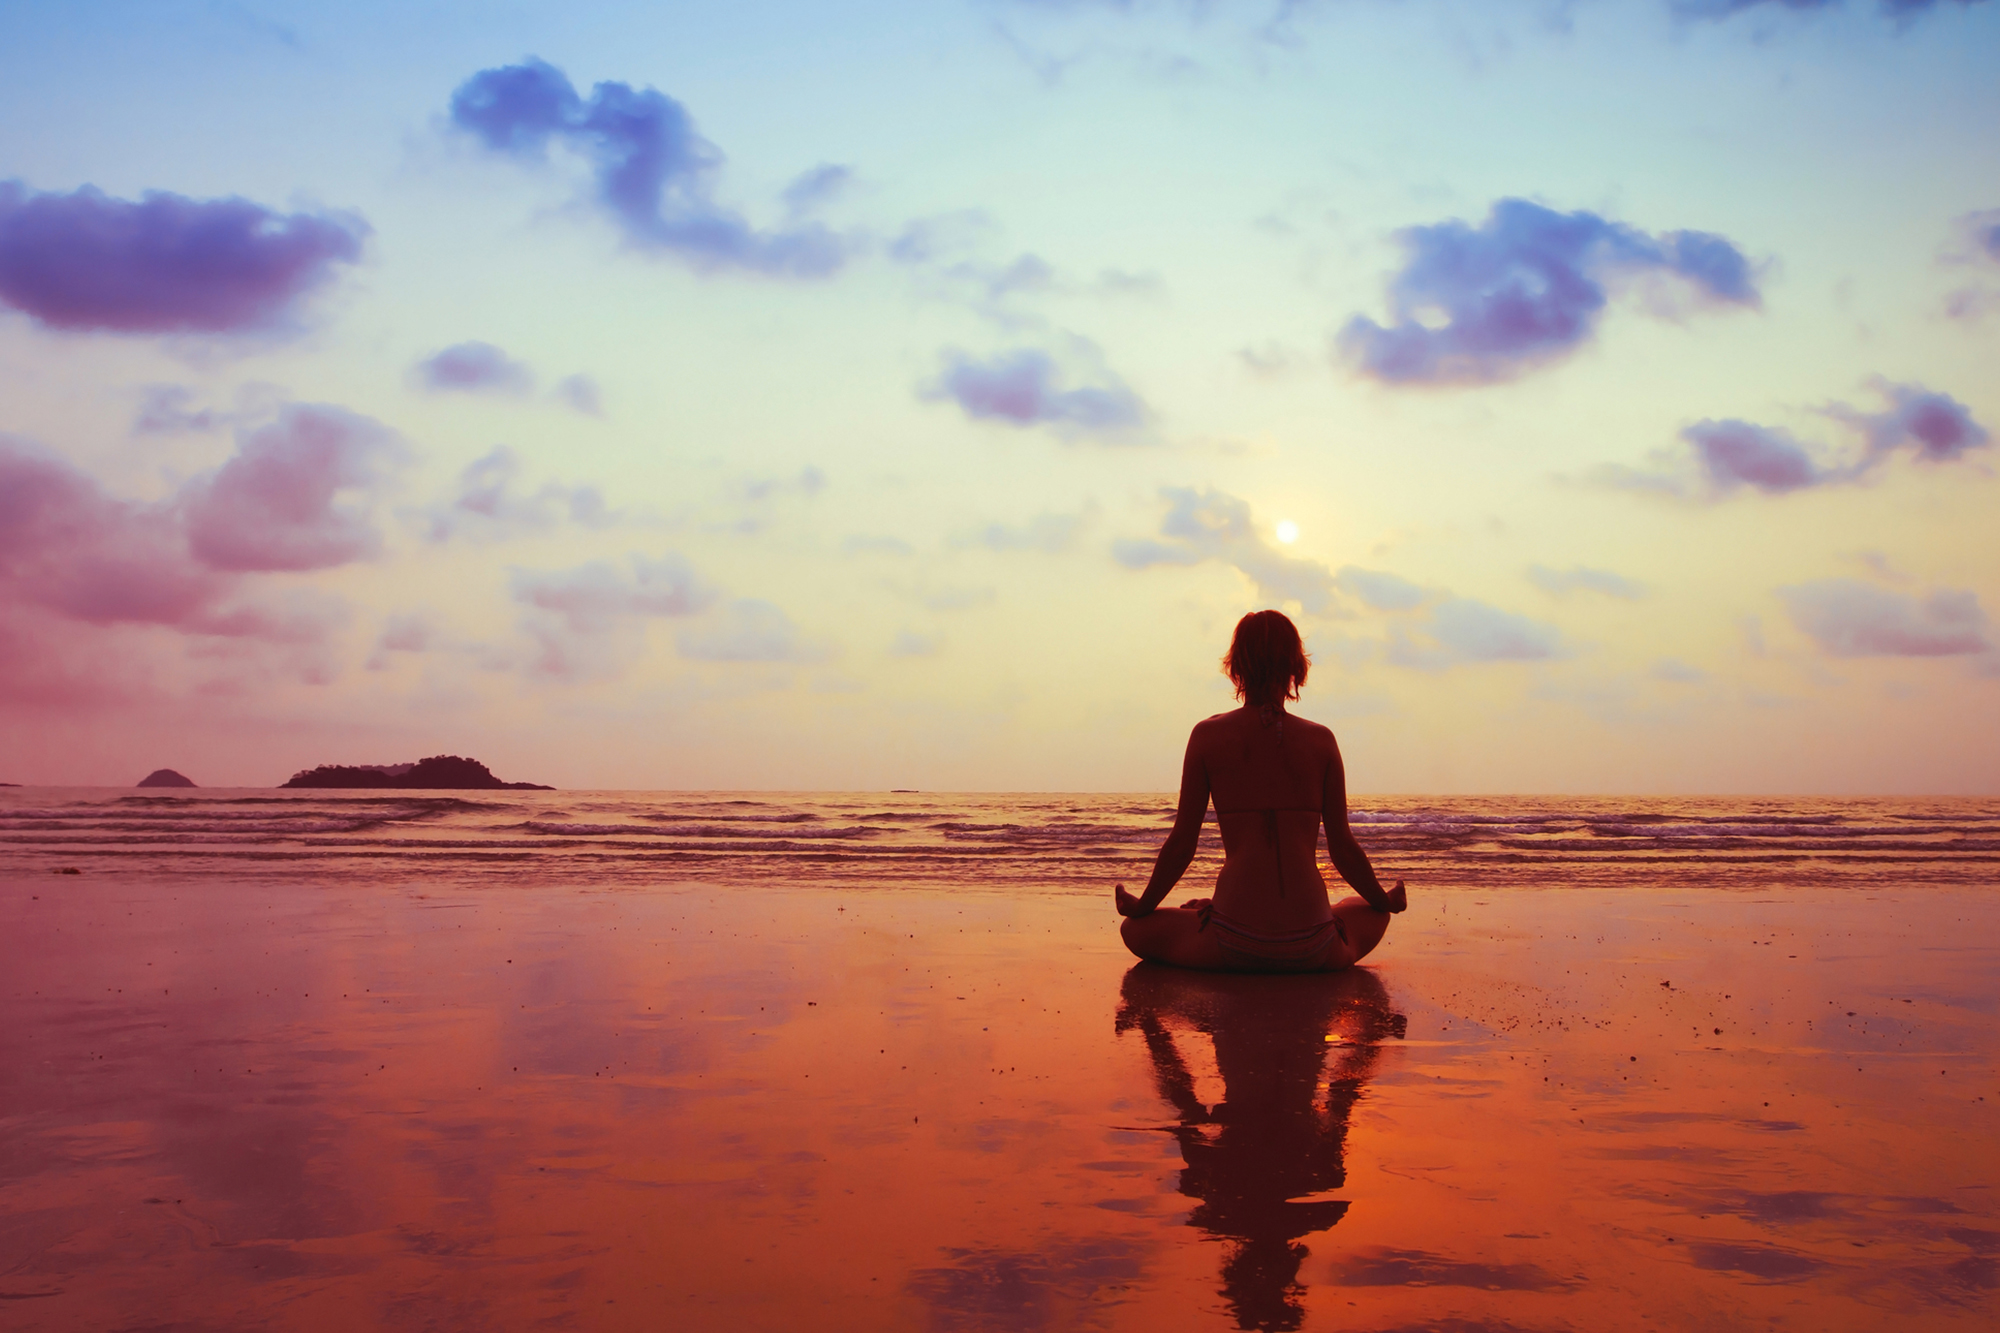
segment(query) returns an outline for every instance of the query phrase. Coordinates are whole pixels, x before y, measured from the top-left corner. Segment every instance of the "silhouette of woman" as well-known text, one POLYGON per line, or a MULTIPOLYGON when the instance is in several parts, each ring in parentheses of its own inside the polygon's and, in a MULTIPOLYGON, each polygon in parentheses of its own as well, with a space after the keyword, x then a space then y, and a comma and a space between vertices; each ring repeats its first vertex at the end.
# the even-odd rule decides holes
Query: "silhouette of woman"
POLYGON ((1175 821, 1143 894, 1135 899, 1121 882, 1113 891, 1125 944, 1141 959, 1210 970, 1265 972, 1333 971, 1350 967, 1380 943, 1390 916, 1408 906, 1402 880, 1385 892, 1348 825, 1344 766, 1331 730, 1287 713, 1284 706, 1306 680, 1309 662, 1294 624, 1276 610, 1249 613, 1238 624, 1223 664, 1244 706, 1197 723, 1188 742, 1175 821), (1212 897, 1161 911, 1160 906, 1192 861, 1211 794, 1226 855, 1212 897), (1331 863, 1360 896, 1331 903, 1315 858, 1322 821, 1331 863))
POLYGON ((1346 1137, 1351 1111, 1378 1063, 1380 1041, 1404 1035, 1405 1018, 1391 1010, 1387 990, 1372 972, 1358 969, 1333 976, 1290 978, 1204 974, 1138 965, 1125 974, 1116 1031, 1138 1030, 1146 1040, 1159 1092, 1179 1116, 1173 1132, 1184 1159, 1180 1192, 1198 1201, 1187 1222, 1229 1245, 1221 1269, 1222 1293, 1241 1329, 1297 1330, 1304 1318, 1299 1268, 1308 1251, 1299 1238, 1334 1227, 1348 1210, 1348 1201, 1315 1197, 1344 1185, 1346 1137), (1202 1106, 1175 1031, 1204 1033, 1212 1040, 1226 1100, 1212 1108, 1202 1106))

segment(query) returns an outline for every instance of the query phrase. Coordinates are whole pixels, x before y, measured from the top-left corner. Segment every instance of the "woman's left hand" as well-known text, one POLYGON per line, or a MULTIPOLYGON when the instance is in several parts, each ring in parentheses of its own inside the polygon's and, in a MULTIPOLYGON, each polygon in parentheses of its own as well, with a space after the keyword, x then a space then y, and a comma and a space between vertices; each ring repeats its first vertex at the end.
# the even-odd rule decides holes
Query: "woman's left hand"
POLYGON ((1152 909, 1144 907, 1140 899, 1129 893, 1121 882, 1114 888, 1114 897, 1118 913, 1122 916, 1130 917, 1148 915, 1152 909))

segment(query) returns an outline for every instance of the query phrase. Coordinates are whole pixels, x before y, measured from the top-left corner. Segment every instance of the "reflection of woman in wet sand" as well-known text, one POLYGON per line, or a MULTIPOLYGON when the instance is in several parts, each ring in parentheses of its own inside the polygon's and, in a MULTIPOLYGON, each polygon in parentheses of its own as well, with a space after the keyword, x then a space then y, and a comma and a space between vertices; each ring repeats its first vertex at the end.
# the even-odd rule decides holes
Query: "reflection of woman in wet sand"
POLYGON ((1267 609, 1239 621, 1224 665, 1244 706, 1197 723, 1188 743, 1175 822, 1143 894, 1135 899, 1120 883, 1114 892, 1125 944, 1142 959, 1211 970, 1301 972, 1337 970, 1351 966, 1375 947, 1387 928, 1388 916, 1407 906, 1403 882, 1385 892, 1349 828, 1343 761, 1331 730, 1287 714, 1284 701, 1297 698, 1309 667, 1296 627, 1281 612, 1267 609), (1169 909, 1158 908, 1191 863, 1211 795, 1226 855, 1212 896, 1169 909), (1322 821, 1333 866, 1361 896, 1331 903, 1315 858, 1322 821))
POLYGON ((1303 1320, 1298 1270, 1307 1252, 1297 1239, 1335 1226, 1349 1208, 1347 1201, 1314 1197, 1344 1185, 1346 1136, 1350 1114, 1377 1062, 1379 1041, 1403 1035, 1404 1018, 1391 1011, 1387 991, 1370 970, 1327 977, 1291 978, 1216 976, 1137 966, 1125 974, 1117 1030, 1139 1029, 1146 1040, 1159 1092, 1179 1115, 1174 1132, 1184 1159, 1180 1191, 1199 1201, 1188 1223, 1232 1245, 1224 1260, 1222 1293, 1244 1329, 1297 1329, 1303 1320), (1175 1037, 1175 1030, 1204 1032, 1211 1038, 1226 1100, 1210 1109, 1197 1100, 1195 1080, 1175 1037))

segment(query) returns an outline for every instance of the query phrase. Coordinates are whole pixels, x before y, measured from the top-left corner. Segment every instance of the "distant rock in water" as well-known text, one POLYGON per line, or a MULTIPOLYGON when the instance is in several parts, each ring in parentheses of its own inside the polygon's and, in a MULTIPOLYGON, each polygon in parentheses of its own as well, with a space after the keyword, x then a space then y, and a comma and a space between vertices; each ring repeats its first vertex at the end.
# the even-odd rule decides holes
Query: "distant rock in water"
POLYGON ((153 772, 136 784, 139 788, 196 788, 198 784, 175 770, 162 768, 153 772))
POLYGON ((410 764, 345 766, 325 765, 297 773, 282 786, 287 788, 412 789, 451 790, 555 790, 543 784, 502 782, 477 760, 455 756, 435 756, 410 764))

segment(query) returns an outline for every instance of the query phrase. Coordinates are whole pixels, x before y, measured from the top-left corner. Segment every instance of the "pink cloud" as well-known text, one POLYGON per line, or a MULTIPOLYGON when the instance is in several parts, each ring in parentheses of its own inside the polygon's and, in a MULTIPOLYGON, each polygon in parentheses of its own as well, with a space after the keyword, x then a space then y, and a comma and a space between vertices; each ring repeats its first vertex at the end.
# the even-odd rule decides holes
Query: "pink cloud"
POLYGON ((194 553, 212 568, 234 571, 312 570, 342 565, 377 553, 381 536, 369 520, 366 503, 379 484, 386 466, 405 453, 399 437, 377 422, 332 406, 296 404, 284 408, 276 422, 239 435, 238 453, 218 471, 191 484, 183 498, 189 539, 194 553))
POLYGON ((0 438, 0 595, 7 600, 38 605, 70 618, 97 624, 128 622, 175 624, 193 621, 208 613, 229 582, 190 557, 172 507, 130 504, 107 497, 90 477, 55 455, 23 441, 0 438))
POLYGON ((76 704, 143 693, 154 673, 161 632, 192 636, 232 657, 278 650, 277 669, 310 678, 328 671, 319 649, 348 613, 340 599, 307 588, 265 589, 247 576, 258 572, 320 569, 362 558, 380 545, 369 508, 387 465, 401 456, 401 441, 378 422, 327 406, 292 405, 261 429, 241 432, 235 456, 163 502, 134 502, 109 495, 90 475, 45 447, 0 435, 0 704, 76 704))
POLYGON ((1975 594, 1968 590, 1939 589, 1922 599, 1851 579, 1821 579, 1777 590, 1793 623, 1827 655, 1838 657, 1933 657, 1981 654, 1992 648, 1986 634, 1988 623, 1975 594))

